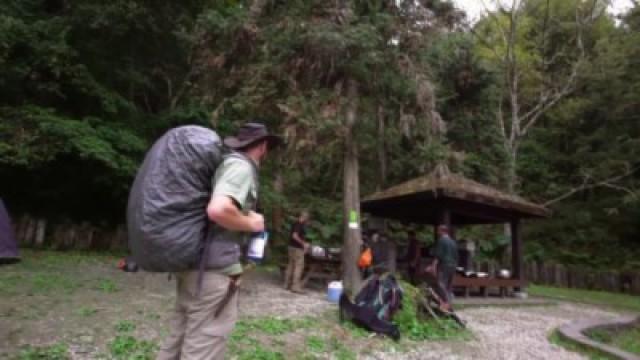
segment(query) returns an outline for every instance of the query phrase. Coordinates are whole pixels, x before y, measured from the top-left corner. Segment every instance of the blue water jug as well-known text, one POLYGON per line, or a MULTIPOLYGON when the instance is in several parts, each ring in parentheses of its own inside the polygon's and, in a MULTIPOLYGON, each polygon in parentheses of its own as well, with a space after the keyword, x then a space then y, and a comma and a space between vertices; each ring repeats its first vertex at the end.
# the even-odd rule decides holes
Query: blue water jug
POLYGON ((339 300, 343 290, 342 282, 340 281, 332 281, 328 286, 327 297, 328 301, 334 303, 338 303, 339 300))

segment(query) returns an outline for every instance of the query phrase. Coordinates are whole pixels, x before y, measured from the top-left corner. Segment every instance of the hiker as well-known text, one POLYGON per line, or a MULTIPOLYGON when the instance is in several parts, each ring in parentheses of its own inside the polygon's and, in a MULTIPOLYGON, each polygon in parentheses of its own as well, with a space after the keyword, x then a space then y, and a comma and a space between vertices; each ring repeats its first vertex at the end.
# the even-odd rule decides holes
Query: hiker
POLYGON ((458 260, 457 244, 449 235, 449 230, 447 226, 443 225, 439 225, 437 229, 438 237, 433 250, 434 261, 428 266, 427 271, 437 276, 438 283, 443 290, 443 303, 440 310, 447 311, 451 311, 452 293, 452 281, 455 273, 458 260))
POLYGON ((360 255, 357 264, 363 279, 368 278, 371 273, 371 269, 373 262, 373 255, 371 247, 370 230, 363 230, 362 235, 362 240, 360 248, 360 255))
POLYGON ((371 236, 370 245, 372 252, 373 259, 372 260, 372 267, 374 271, 380 273, 384 272, 389 271, 390 263, 391 260, 389 256, 389 243, 385 234, 377 230, 374 230, 371 236))
POLYGON ((406 260, 408 264, 408 274, 410 283, 415 284, 417 280, 416 278, 417 272, 417 268, 420 261, 421 255, 421 247, 419 242, 416 236, 416 231, 411 230, 407 233, 408 237, 408 247, 407 251, 406 260))
POLYGON ((237 286, 243 271, 240 259, 239 245, 252 233, 264 231, 265 225, 263 215, 254 211, 258 196, 257 170, 270 149, 279 144, 279 137, 269 134, 265 125, 258 123, 247 123, 240 128, 235 136, 230 136, 224 139, 224 145, 233 150, 216 169, 212 184, 212 195, 205 211, 211 222, 210 226, 213 239, 207 253, 202 256, 207 260, 204 266, 206 270, 202 273, 196 270, 177 273, 177 298, 169 336, 161 348, 157 358, 161 360, 177 359, 186 360, 220 360, 224 358, 228 338, 234 327, 237 317, 237 286))
POLYGON ((301 283, 301 279, 304 267, 304 262, 305 254, 311 246, 306 237, 306 225, 309 219, 309 214, 307 210, 303 210, 300 214, 298 218, 291 228, 290 238, 288 250, 288 263, 285 274, 285 281, 284 288, 298 294, 304 294, 301 283))

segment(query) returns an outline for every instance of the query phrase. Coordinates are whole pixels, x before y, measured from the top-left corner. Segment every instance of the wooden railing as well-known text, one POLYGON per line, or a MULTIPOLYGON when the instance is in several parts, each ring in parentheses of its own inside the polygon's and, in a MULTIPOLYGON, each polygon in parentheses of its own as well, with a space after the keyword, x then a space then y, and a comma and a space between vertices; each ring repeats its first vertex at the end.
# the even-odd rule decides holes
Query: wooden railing
POLYGON ((640 272, 600 271, 577 266, 567 266, 559 264, 529 262, 525 264, 524 270, 526 279, 533 283, 560 287, 584 289, 626 293, 640 295, 640 272))
POLYGON ((13 226, 19 246, 26 248, 45 248, 61 250, 123 250, 127 249, 127 243, 126 230, 124 225, 113 227, 99 227, 89 223, 82 223, 78 224, 66 222, 62 223, 55 223, 42 218, 37 218, 25 215, 14 220, 13 226))

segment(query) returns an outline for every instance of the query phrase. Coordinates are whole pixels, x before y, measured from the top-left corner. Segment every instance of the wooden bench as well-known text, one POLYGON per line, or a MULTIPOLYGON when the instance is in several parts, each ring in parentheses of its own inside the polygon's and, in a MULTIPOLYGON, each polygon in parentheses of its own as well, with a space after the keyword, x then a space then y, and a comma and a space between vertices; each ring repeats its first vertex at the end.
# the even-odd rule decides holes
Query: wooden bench
POLYGON ((499 288, 500 296, 503 297, 515 288, 520 288, 524 287, 528 284, 525 280, 515 279, 506 279, 486 277, 466 277, 456 274, 453 280, 453 288, 463 288, 464 293, 464 297, 468 297, 470 288, 479 288, 482 295, 488 297, 488 288, 499 288))

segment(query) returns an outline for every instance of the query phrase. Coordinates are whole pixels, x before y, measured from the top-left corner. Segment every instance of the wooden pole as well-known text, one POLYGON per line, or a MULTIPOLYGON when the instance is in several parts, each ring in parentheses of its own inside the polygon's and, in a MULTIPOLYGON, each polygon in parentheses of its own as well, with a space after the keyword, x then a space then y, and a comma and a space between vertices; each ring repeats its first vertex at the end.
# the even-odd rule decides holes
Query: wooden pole
POLYGON ((355 135, 357 118, 357 106, 358 92, 357 85, 354 80, 349 80, 347 86, 347 93, 348 101, 346 113, 344 166, 343 204, 344 208, 344 239, 342 257, 342 267, 345 293, 355 296, 355 292, 359 287, 362 280, 360 272, 357 266, 358 259, 360 255, 360 249, 362 242, 361 236, 359 180, 358 148, 355 135))

